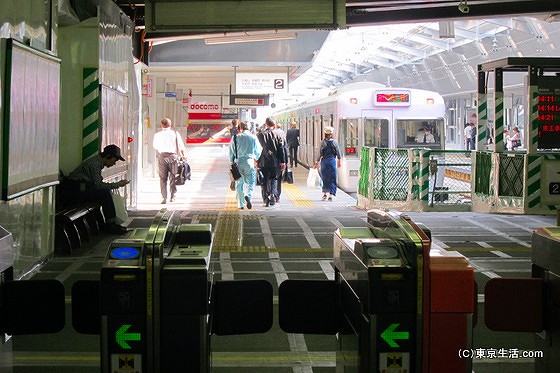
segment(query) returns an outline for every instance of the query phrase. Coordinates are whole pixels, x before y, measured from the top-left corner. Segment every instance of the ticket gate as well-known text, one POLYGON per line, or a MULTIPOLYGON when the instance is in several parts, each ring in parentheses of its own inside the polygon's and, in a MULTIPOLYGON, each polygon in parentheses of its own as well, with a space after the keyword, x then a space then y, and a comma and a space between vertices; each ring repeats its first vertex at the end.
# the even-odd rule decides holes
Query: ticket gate
POLYGON ((464 257, 441 254, 437 257, 430 257, 431 240, 429 230, 400 213, 377 210, 370 210, 367 215, 368 227, 340 228, 335 232, 333 241, 335 273, 335 281, 284 281, 279 288, 279 320, 281 328, 287 332, 335 334, 339 345, 336 364, 337 372, 391 372, 408 373, 471 372, 472 361, 457 356, 457 350, 470 348, 472 341, 472 322, 475 306, 474 272, 464 257))
POLYGON ((494 278, 488 281, 485 287, 485 322, 488 328, 495 331, 535 332, 535 349, 542 355, 535 355, 535 373, 548 373, 557 372, 560 365, 560 298, 558 290, 558 284, 560 280, 560 227, 542 227, 533 232, 532 239, 532 278, 494 278))
POLYGON ((210 224, 182 224, 177 214, 163 210, 158 213, 149 229, 140 229, 133 232, 129 238, 114 240, 110 245, 102 267, 100 281, 81 281, 75 283, 72 291, 73 307, 73 325, 78 332, 101 335, 101 372, 121 372, 211 372, 211 358, 210 343, 212 334, 222 335, 260 333, 268 331, 272 325, 272 286, 265 280, 215 281, 212 265, 212 233, 210 224), (96 298, 95 294, 99 294, 100 306, 96 313, 96 298))

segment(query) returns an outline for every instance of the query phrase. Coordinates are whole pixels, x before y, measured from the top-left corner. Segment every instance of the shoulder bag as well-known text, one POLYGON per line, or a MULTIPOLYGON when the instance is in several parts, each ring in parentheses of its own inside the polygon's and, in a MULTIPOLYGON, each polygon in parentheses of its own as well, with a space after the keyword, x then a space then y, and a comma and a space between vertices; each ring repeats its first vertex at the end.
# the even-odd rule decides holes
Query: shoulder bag
POLYGON ((178 137, 176 132, 176 145, 177 153, 178 157, 176 163, 176 170, 174 178, 175 185, 184 185, 186 181, 191 179, 191 166, 187 163, 186 158, 179 156, 178 137))
POLYGON ((231 163, 230 171, 232 176, 234 180, 239 180, 242 176, 239 169, 237 162, 236 164, 237 156, 237 144, 236 139, 237 135, 234 135, 233 139, 234 143, 235 151, 235 155, 234 162, 231 163))

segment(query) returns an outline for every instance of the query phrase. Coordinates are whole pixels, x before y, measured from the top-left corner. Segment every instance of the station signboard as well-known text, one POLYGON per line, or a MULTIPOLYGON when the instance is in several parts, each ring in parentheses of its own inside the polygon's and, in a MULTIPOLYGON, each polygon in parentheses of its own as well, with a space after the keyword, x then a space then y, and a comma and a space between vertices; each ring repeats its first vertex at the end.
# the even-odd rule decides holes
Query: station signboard
POLYGON ((232 105, 251 107, 252 106, 269 106, 269 95, 230 95, 230 100, 229 104, 232 105))
POLYGON ((552 76, 542 76, 538 78, 538 136, 538 149, 560 149, 560 77, 552 76))
POLYGON ((273 94, 288 93, 288 77, 287 73, 235 73, 236 82, 235 89, 236 94, 273 94))

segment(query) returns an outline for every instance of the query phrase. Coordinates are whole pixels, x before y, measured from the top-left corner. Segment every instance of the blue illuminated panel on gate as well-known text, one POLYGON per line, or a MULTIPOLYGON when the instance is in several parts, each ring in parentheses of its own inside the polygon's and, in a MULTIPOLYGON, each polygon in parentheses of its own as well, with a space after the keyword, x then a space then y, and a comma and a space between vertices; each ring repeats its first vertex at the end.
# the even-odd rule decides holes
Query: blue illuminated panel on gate
POLYGON ((139 257, 140 251, 138 248, 130 247, 118 247, 111 250, 110 255, 112 259, 120 259, 124 260, 131 259, 135 259, 139 257))

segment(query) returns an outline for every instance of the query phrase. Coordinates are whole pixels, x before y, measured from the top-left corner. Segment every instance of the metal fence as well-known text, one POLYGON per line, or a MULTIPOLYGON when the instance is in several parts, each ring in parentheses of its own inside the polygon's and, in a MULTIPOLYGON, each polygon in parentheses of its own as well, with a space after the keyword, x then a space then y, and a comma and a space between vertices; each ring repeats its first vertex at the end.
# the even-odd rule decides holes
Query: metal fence
POLYGON ((363 148, 361 155, 360 177, 358 189, 358 194, 371 200, 380 201, 392 201, 403 203, 414 201, 430 205, 471 204, 471 186, 472 164, 470 152, 448 150, 450 151, 433 150, 420 148, 410 149, 363 148))
POLYGON ((387 149, 377 148, 375 152, 375 167, 373 168, 372 189, 372 196, 374 199, 391 201, 406 201, 407 199, 410 174, 410 164, 407 150, 387 149))
POLYGON ((463 151, 430 151, 430 170, 428 200, 430 205, 443 204, 471 204, 471 188, 472 168, 471 153, 463 151))
POLYGON ((499 175, 498 192, 499 196, 523 197, 524 188, 523 179, 524 173, 518 171, 524 169, 524 159, 523 155, 511 156, 507 154, 500 154, 499 161, 499 167, 500 171, 499 175))

